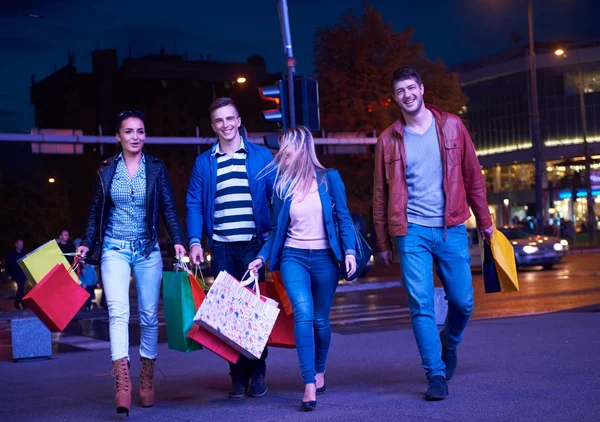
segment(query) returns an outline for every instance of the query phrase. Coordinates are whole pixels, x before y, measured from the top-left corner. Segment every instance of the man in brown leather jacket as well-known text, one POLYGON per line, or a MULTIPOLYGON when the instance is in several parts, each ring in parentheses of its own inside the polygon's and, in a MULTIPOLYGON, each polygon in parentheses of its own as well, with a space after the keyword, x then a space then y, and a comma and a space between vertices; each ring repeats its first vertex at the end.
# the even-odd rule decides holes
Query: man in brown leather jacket
POLYGON ((485 186, 472 141, 460 118, 423 102, 424 87, 417 70, 405 65, 392 73, 391 84, 394 98, 401 108, 401 117, 378 138, 375 156, 374 191, 374 220, 380 257, 387 266, 393 263, 393 242, 396 243, 403 281, 408 295, 413 330, 429 384, 425 398, 429 400, 442 400, 448 395, 447 381, 453 377, 457 362, 457 349, 473 308, 473 291, 465 221, 470 217, 470 207, 477 221, 478 227, 484 237, 490 239, 493 227, 486 198, 485 186), (432 267, 434 263, 448 300, 448 314, 443 331, 438 335, 434 309, 434 288, 432 267))

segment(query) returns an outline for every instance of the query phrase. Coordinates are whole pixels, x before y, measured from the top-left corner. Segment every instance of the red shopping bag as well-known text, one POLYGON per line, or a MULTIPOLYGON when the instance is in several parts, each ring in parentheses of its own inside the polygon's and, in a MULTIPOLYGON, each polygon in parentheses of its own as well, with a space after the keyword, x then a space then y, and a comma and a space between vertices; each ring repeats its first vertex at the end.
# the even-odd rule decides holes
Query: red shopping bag
MULTIPOLYGON (((296 348, 296 344, 294 334, 294 319, 293 314, 287 316, 285 312, 280 312, 278 316, 266 346, 285 348, 296 348)), ((280 303, 282 302, 281 298, 275 284, 270 282, 261 283, 261 291, 262 295, 275 300, 280 303)))
POLYGON ((278 296, 279 300, 278 301, 285 312, 287 316, 293 315, 293 310, 288 296, 283 284, 280 271, 273 271, 272 274, 273 283, 276 289, 278 296))
POLYGON ((188 333, 188 337, 200 344, 205 348, 232 363, 237 363, 241 353, 227 344, 222 340, 213 335, 197 324, 194 324, 188 333))
POLYGON ((43 323, 53 332, 62 331, 84 304, 90 295, 87 291, 75 282, 69 272, 62 263, 59 263, 44 277, 31 290, 23 299, 26 304, 43 323))
MULTIPOLYGON (((194 323, 188 333, 187 336, 207 349, 232 363, 236 364, 240 356, 240 352, 239 352, 214 335, 210 333, 195 323, 194 323)), ((199 308, 206 296, 205 292, 200 286, 194 275, 191 273, 187 273, 192 287, 192 295, 197 309, 199 308)))

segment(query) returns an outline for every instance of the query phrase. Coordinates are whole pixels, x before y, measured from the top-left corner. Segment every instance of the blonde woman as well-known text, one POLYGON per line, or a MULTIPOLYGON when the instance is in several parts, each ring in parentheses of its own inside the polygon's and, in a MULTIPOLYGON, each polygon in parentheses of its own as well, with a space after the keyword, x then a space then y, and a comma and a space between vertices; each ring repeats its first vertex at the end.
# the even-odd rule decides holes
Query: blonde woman
POLYGON ((289 296, 293 308, 295 321, 295 337, 302 375, 305 386, 301 410, 313 410, 316 406, 316 395, 325 392, 325 366, 331 339, 330 314, 333 298, 340 276, 340 264, 345 266, 350 276, 356 271, 356 243, 352 220, 346 204, 345 188, 338 171, 324 168, 317 159, 312 135, 306 127, 298 126, 285 131, 279 139, 280 149, 272 164, 265 169, 265 173, 276 171, 273 201, 272 229, 268 238, 255 260, 250 263, 248 268, 256 274, 268 260, 270 271, 280 270, 284 286, 289 296))

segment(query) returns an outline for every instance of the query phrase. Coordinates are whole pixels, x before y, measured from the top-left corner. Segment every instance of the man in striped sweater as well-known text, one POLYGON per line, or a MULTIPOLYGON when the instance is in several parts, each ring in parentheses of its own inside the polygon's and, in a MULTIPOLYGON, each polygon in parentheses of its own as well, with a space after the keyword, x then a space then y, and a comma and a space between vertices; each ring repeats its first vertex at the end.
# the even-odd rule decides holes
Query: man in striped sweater
MULTIPOLYGON (((273 190, 273 172, 269 175, 258 174, 274 159, 271 153, 266 147, 254 145, 240 135, 241 118, 231 98, 219 98, 213 102, 209 109, 212 127, 218 137, 218 142, 196 159, 187 193, 187 229, 190 242, 190 257, 193 264, 197 265, 205 259, 201 243, 205 235, 211 251, 211 269, 215 276, 222 270, 241 280, 250 262, 254 260, 267 237, 271 226, 269 206, 273 190)), ((252 361, 242 355, 237 364, 230 364, 230 374, 232 378, 232 389, 229 396, 233 398, 243 397, 248 393, 254 397, 262 397, 268 392, 265 380, 267 348, 260 359, 252 361)), ((264 280, 264 271, 259 277, 264 280)))

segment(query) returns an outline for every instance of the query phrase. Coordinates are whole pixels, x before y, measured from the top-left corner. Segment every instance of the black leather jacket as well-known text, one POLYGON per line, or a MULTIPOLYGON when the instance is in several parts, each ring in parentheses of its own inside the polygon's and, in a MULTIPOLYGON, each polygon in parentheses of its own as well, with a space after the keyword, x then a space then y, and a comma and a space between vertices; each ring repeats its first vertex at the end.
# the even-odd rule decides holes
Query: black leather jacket
MULTIPOLYGON (((164 163, 156 157, 145 154, 146 176, 146 189, 147 237, 148 241, 143 245, 143 255, 147 258, 150 254, 158 239, 157 229, 159 222, 159 214, 162 214, 167 230, 173 243, 184 245, 184 238, 175 205, 172 189, 164 163)), ((110 187, 116 170, 117 160, 113 157, 102 162, 98 171, 93 194, 89 210, 86 229, 82 237, 82 245, 90 248, 95 244, 102 243, 108 224, 109 213, 112 203, 110 196, 110 187)))

